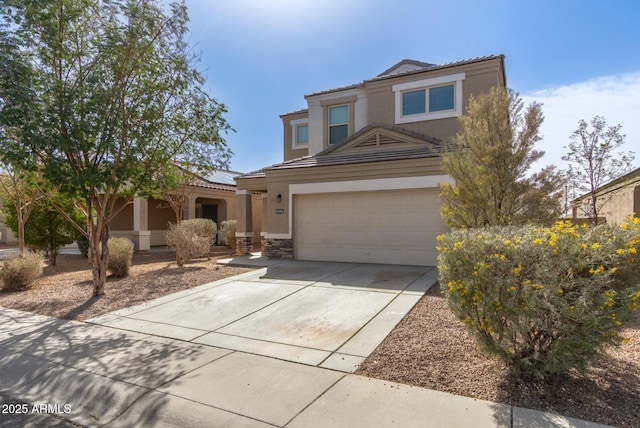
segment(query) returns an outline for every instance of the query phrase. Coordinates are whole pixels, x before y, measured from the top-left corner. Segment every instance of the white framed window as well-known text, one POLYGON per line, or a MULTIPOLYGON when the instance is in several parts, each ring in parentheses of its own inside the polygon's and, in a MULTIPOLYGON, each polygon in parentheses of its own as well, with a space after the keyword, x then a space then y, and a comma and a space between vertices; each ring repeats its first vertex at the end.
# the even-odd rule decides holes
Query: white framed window
POLYGON ((290 122, 292 135, 292 149, 299 149, 308 148, 309 138, 309 129, 308 118, 293 120, 290 122))
POLYGON ((395 95, 395 119, 397 124, 453 117, 462 115, 462 82, 466 76, 465 72, 451 75, 393 85, 392 89, 395 95))
POLYGON ((349 105, 341 105, 337 106, 332 106, 328 108, 328 126, 329 144, 335 144, 341 141, 348 136, 349 128, 349 105))

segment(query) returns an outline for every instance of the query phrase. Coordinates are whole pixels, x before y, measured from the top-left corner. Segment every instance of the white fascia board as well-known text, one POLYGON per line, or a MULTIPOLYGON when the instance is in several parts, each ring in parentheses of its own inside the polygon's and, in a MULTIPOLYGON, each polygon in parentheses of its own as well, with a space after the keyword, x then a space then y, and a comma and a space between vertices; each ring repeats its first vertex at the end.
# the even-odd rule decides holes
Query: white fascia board
POLYGON ((324 101, 329 101, 335 99, 352 96, 356 96, 358 93, 358 88, 353 88, 355 89, 350 89, 346 90, 333 92, 324 94, 320 94, 307 97, 307 103, 321 103, 324 101))
POLYGON ((289 189, 290 195, 297 194, 332 193, 391 190, 398 190, 428 188, 438 188, 440 183, 447 182, 453 183, 452 178, 447 175, 430 176, 402 177, 394 178, 374 179, 345 181, 310 183, 290 184, 289 189))

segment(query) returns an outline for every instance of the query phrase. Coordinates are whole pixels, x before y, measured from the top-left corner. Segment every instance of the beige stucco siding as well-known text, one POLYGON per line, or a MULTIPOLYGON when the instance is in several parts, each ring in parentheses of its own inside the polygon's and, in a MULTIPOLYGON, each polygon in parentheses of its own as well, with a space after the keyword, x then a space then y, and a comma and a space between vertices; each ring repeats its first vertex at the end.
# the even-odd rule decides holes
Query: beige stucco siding
POLYGON ((176 220, 174 212, 165 201, 149 198, 148 203, 148 224, 149 230, 161 230, 163 231, 167 229, 167 224, 170 222, 176 223, 176 220))
MULTIPOLYGON (((463 92, 462 98, 464 115, 471 94, 477 95, 488 92, 493 86, 505 86, 499 58, 495 60, 456 67, 435 72, 426 73, 421 77, 414 75, 366 83, 369 103, 368 112, 368 122, 395 123, 395 96, 393 90, 393 85, 412 82, 424 78, 435 78, 444 77, 461 73, 466 74, 462 84, 463 92)), ((401 127, 441 139, 446 139, 456 134, 460 130, 459 122, 456 117, 442 119, 426 120, 415 122, 403 123, 401 127)))
POLYGON ((341 165, 322 167, 282 169, 269 171, 268 178, 268 204, 267 221, 269 233, 285 234, 290 233, 289 226, 289 215, 291 211, 290 184, 348 182, 359 180, 398 179, 422 176, 434 176, 443 174, 440 157, 392 161, 365 163, 354 165, 341 165), (278 194, 282 195, 282 202, 275 202, 278 194), (276 214, 277 209, 283 210, 282 214, 276 214))
POLYGON ((502 63, 502 58, 498 57, 493 59, 433 70, 426 70, 422 72, 365 81, 357 86, 308 96, 308 111, 298 112, 282 115, 284 136, 284 161, 320 152, 328 147, 328 130, 327 113, 330 106, 345 104, 349 106, 349 135, 353 134, 369 124, 376 122, 390 124, 401 124, 404 128, 443 140, 451 137, 459 131, 460 127, 457 117, 451 116, 444 118, 416 118, 415 122, 402 118, 400 123, 396 116, 397 100, 393 85, 402 85, 417 82, 451 78, 453 83, 462 76, 460 102, 456 99, 456 109, 460 114, 464 114, 471 94, 477 95, 488 92, 491 87, 506 85, 502 63), (309 123, 310 141, 308 149, 294 150, 292 146, 292 130, 291 121, 307 119, 309 123))
POLYGON ((294 113, 281 116, 283 121, 283 139, 284 143, 283 158, 285 161, 306 156, 308 153, 308 148, 294 148, 293 143, 294 136, 293 135, 293 129, 292 121, 296 121, 303 120, 308 118, 308 113, 304 112, 299 113, 294 113))
MULTIPOLYGON (((598 210, 598 217, 605 217, 608 223, 615 223, 620 224, 628 217, 635 213, 636 216, 640 216, 640 185, 640 177, 635 177, 627 182, 612 188, 605 188, 600 191, 597 201, 598 210)), ((591 203, 590 197, 586 196, 574 203, 575 211, 575 218, 585 218, 583 207, 585 203, 591 203)))

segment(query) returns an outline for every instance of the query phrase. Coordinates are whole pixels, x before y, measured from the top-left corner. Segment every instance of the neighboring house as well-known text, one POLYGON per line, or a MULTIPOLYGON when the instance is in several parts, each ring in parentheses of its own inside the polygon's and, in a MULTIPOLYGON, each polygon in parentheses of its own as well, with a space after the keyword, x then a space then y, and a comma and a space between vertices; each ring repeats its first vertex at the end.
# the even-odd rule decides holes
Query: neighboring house
MULTIPOLYGON (((112 221, 111 226, 110 237, 125 237, 135 241, 135 250, 147 250, 153 246, 166 246, 165 234, 168 223, 176 221, 174 212, 165 201, 151 198, 136 198, 133 202, 128 204, 112 221)), ((221 222, 237 218, 237 207, 236 186, 234 178, 241 174, 237 172, 219 170, 204 178, 193 180, 185 194, 190 199, 183 216, 184 219, 199 218, 208 218, 216 222, 219 231, 221 222)), ((9 228, 0 223, 0 243, 16 243, 17 239, 9 228)), ((258 206, 254 213, 252 221, 257 225, 261 224, 261 212, 258 206)), ((261 195, 257 194, 252 196, 256 206, 261 199, 261 195)), ((260 245, 259 234, 254 244, 260 245)), ((219 233, 218 240, 223 239, 219 233)), ((0 198, 0 208, 2 203, 0 198)), ((123 206, 119 205, 117 209, 123 206)))
POLYGON ((458 117, 464 113, 470 96, 488 92, 491 87, 506 87, 504 57, 499 55, 439 65, 405 59, 374 78, 346 87, 306 95, 308 109, 281 115, 284 127, 284 162, 236 178, 238 199, 238 226, 237 233, 238 255, 252 251, 258 229, 262 228, 262 251, 266 256, 314 260, 422 265, 436 265, 436 237, 448 230, 440 218, 439 183, 453 181, 443 171, 440 158, 443 140, 455 135, 460 128, 458 117), (263 211, 262 226, 252 221, 252 212, 257 209, 263 211), (261 204, 255 204, 252 197, 257 191, 263 195, 261 204))
MULTIPOLYGON (((604 218, 607 222, 620 224, 628 217, 632 215, 640 218, 640 167, 602 186, 596 191, 598 211, 598 217, 604 218)), ((593 212, 592 191, 575 199, 571 202, 573 219, 588 219, 593 212)))
MULTIPOLYGON (((0 219, 0 243, 10 243, 12 244, 17 242, 17 239, 9 228, 2 223, 1 218, 0 219)), ((0 198, 0 209, 2 208, 3 204, 2 198, 0 198)))
MULTIPOLYGON (((116 237, 126 237, 134 241, 136 250, 147 250, 153 246, 161 246, 166 245, 165 234, 168 223, 176 221, 174 212, 165 201, 151 198, 146 199, 136 198, 133 202, 128 204, 112 221, 110 235, 116 237)), ((217 223, 219 231, 221 222, 237 218, 237 207, 236 186, 234 178, 241 173, 218 170, 207 177, 194 180, 185 193, 189 200, 183 216, 184 219, 207 218, 217 223)), ((252 221, 259 225, 261 212, 259 208, 254 212, 252 221)), ((252 195, 256 205, 260 198, 260 194, 252 195)), ((260 243, 258 235, 256 245, 260 243)))

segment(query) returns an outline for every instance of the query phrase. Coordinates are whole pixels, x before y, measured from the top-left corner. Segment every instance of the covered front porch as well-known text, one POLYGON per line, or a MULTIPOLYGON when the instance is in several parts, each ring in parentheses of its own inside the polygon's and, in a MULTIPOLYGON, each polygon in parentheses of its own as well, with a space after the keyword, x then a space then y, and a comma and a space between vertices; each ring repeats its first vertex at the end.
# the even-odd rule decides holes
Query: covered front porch
POLYGON ((265 236, 268 229, 268 220, 270 207, 269 194, 264 173, 256 173, 254 174, 248 174, 236 179, 238 189, 236 190, 237 204, 236 255, 243 256, 258 251, 265 252, 266 248, 265 236))
MULTIPOLYGON (((115 209, 122 209, 112 222, 111 237, 125 237, 133 241, 135 250, 144 251, 156 246, 166 246, 165 234, 169 223, 176 223, 176 215, 173 209, 167 201, 154 198, 135 198, 132 202, 122 201, 115 209)), ((218 227, 218 236, 217 243, 222 244, 224 240, 220 233, 221 223, 227 220, 233 220, 237 218, 237 198, 235 194, 235 187, 228 186, 224 189, 216 188, 193 187, 185 196, 189 199, 183 210, 183 220, 198 218, 208 218, 215 222, 218 227)), ((257 215, 261 215, 258 210, 257 215)))

